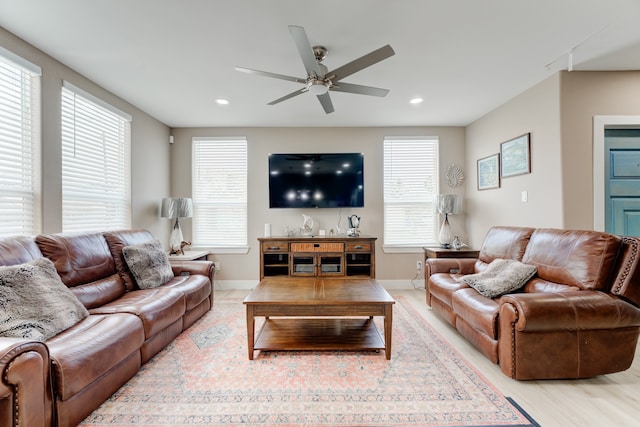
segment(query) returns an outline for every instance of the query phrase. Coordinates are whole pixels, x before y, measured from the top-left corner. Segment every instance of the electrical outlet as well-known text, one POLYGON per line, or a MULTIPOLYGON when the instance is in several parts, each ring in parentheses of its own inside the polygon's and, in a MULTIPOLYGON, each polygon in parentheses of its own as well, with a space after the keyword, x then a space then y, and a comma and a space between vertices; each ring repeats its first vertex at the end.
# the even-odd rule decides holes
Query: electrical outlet
POLYGON ((221 262, 219 261, 213 261, 214 265, 214 270, 216 271, 220 271, 221 269, 221 262))
POLYGON ((416 267, 418 272, 422 271, 422 265, 423 267, 422 260, 421 262, 420 260, 416 262, 416 267))

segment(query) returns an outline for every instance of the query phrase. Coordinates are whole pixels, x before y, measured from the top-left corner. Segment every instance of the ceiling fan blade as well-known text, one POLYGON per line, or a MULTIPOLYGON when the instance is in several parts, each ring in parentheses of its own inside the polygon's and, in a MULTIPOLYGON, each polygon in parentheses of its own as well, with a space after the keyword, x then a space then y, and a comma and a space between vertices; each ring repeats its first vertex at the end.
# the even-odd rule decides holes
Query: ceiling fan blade
POLYGON ((323 77, 322 73, 315 58, 312 47, 308 40, 306 33, 303 27, 297 26, 289 26, 289 30, 294 41, 307 73, 310 76, 315 75, 319 77, 323 77))
POLYGON ((274 105, 291 98, 301 94, 308 91, 309 90, 305 87, 301 89, 300 89, 282 97, 268 103, 267 105, 274 105))
POLYGON ((330 90, 334 91, 366 95, 382 97, 386 96, 390 90, 379 88, 373 87, 354 84, 339 82, 331 87, 330 90))
POLYGON ((307 80, 303 79, 285 75, 262 71, 241 67, 236 66, 234 70, 250 74, 254 74, 263 76, 301 83, 305 84, 307 80))
POLYGON ((317 97, 321 104, 326 114, 329 114, 335 111, 329 94, 328 92, 326 93, 321 95, 317 95, 317 97))
POLYGON ((390 57, 396 54, 389 44, 384 46, 338 68, 326 74, 328 75, 334 83, 346 77, 372 65, 390 57))

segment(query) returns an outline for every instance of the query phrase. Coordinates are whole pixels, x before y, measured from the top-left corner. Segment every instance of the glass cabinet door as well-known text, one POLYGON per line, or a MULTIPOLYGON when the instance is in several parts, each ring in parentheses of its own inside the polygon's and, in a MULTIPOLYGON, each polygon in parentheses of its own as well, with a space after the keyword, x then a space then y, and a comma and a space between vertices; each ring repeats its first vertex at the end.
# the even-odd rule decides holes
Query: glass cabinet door
POLYGON ((297 253, 291 255, 291 270, 293 276, 316 276, 316 271, 315 269, 316 265, 315 258, 315 254, 303 254, 297 253))
POLYGON ((318 254, 319 262, 319 275, 324 276, 332 276, 330 275, 343 276, 344 274, 344 256, 341 254, 318 254))

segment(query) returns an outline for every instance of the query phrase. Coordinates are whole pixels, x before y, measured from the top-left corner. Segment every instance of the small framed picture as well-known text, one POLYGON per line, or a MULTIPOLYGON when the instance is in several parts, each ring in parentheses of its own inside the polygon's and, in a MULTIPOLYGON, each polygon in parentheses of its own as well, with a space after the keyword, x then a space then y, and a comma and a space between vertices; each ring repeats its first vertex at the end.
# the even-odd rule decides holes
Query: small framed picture
POLYGON ((530 148, 530 133, 527 133, 518 137, 502 143, 500 147, 501 165, 501 177, 505 178, 518 175, 530 173, 531 171, 530 148))
POLYGON ((498 188, 500 187, 500 156, 498 152, 496 154, 477 160, 477 182, 478 190, 484 190, 498 188))

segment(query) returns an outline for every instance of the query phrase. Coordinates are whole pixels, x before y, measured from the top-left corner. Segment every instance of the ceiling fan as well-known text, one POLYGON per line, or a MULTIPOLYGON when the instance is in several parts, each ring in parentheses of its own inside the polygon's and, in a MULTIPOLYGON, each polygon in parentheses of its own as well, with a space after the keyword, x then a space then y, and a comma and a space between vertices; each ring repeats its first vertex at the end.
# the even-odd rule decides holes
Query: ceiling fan
POLYGON ((312 46, 309 42, 304 28, 299 26, 289 26, 289 30, 298 50, 307 73, 306 79, 241 67, 234 67, 237 71, 301 83, 304 87, 271 102, 267 105, 274 105, 303 93, 309 92, 317 96, 326 114, 334 112, 334 108, 328 91, 332 91, 383 97, 387 95, 390 90, 373 87, 341 82, 346 77, 396 54, 390 45, 386 45, 342 66, 330 71, 322 63, 328 52, 324 46, 312 46))

